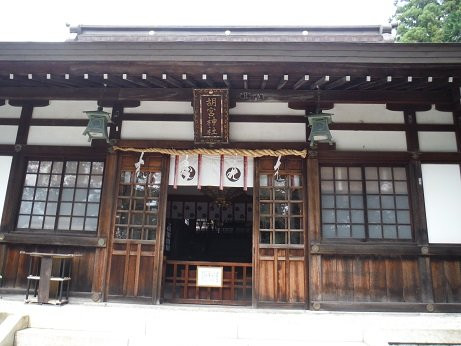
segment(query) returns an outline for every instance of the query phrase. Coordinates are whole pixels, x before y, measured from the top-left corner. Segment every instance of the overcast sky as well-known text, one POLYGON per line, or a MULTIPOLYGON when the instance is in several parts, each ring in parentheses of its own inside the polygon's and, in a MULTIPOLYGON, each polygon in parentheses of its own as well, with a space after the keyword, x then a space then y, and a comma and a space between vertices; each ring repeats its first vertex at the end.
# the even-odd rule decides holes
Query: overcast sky
POLYGON ((132 0, 124 1, 110 0, 4 0, 2 4, 2 14, 0 18, 0 41, 63 41, 71 37, 65 23, 75 26, 79 24, 104 25, 268 25, 374 25, 388 24, 389 17, 394 13, 393 0, 226 0, 132 0))

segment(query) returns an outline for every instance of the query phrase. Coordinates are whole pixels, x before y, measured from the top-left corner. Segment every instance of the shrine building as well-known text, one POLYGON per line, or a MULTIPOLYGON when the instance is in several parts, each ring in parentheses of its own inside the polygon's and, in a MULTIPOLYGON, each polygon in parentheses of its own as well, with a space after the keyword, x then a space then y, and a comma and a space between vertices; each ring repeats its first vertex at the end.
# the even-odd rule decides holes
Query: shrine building
POLYGON ((400 44, 392 42, 391 27, 377 26, 339 27, 115 27, 83 25, 71 28, 74 38, 65 42, 0 42, 0 208, 2 212, 0 236, 1 295, 28 293, 27 301, 66 303, 68 294, 97 302, 134 301, 144 304, 205 304, 295 308, 317 310, 461 312, 461 44, 400 44))

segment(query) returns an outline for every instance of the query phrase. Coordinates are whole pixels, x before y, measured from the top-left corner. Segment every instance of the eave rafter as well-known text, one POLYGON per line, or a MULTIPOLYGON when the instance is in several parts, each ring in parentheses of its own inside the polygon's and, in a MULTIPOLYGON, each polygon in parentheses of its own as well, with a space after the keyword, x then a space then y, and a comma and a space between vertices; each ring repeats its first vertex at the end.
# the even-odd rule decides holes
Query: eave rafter
MULTIPOLYGON (((26 87, 0 87, 0 99, 6 99, 13 100, 18 99, 41 100, 47 100, 51 99, 60 100, 72 99, 77 100, 88 100, 111 101, 117 102, 135 100, 180 101, 191 101, 192 88, 93 88, 26 87)), ((451 104, 453 100, 450 93, 443 91, 419 91, 415 92, 409 91, 405 92, 390 90, 322 90, 322 102, 355 103, 392 103, 425 104, 429 103, 440 104, 451 104)), ((317 90, 292 90, 286 89, 280 90, 258 89, 231 89, 230 94, 231 100, 235 102, 252 102, 256 100, 252 95, 258 95, 258 101, 266 101, 270 102, 277 101, 283 102, 294 101, 315 101, 317 97, 317 90)))
MULTIPOLYGON (((0 60, 0 97, 6 99, 23 97, 57 99, 72 98, 76 99, 155 100, 190 100, 191 88, 229 88, 234 99, 238 101, 264 101, 305 100, 312 96, 309 91, 320 89, 323 100, 331 92, 337 92, 336 96, 349 102, 358 102, 359 95, 364 95, 362 102, 397 102, 403 97, 395 94, 402 91, 407 93, 425 92, 429 99, 435 100, 442 97, 441 103, 447 103, 440 94, 452 94, 451 89, 461 86, 461 63, 431 64, 354 63, 316 62, 303 63, 295 62, 262 62, 258 63, 225 61, 215 62, 140 61, 126 62, 108 61, 104 63, 100 61, 10 61, 0 60), (246 93, 246 98, 240 98, 240 93, 246 93), (384 93, 380 98, 374 92, 384 93)), ((413 100, 420 98, 416 94, 413 100)))

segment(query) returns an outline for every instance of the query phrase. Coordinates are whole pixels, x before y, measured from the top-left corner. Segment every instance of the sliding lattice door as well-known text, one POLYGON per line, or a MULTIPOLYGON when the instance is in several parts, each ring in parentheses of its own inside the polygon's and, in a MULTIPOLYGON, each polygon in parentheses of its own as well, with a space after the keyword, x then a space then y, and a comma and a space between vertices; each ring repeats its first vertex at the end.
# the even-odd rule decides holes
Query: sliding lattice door
POLYGON ((255 255, 254 264, 256 268, 255 283, 255 297, 258 305, 271 304, 303 305, 306 299, 305 268, 305 227, 306 219, 304 193, 305 186, 302 170, 302 160, 297 158, 285 158, 280 169, 279 176, 274 176, 273 168, 276 158, 264 158, 257 161, 257 176, 254 193, 255 205, 254 233, 255 255))
POLYGON ((115 205, 109 277, 109 295, 127 297, 147 297, 158 301, 159 282, 161 278, 161 258, 163 250, 164 233, 163 228, 166 203, 163 199, 165 192, 167 181, 165 169, 166 165, 166 159, 159 156, 144 156, 145 163, 137 175, 134 164, 137 160, 137 155, 121 155, 117 195, 113 197, 115 205))

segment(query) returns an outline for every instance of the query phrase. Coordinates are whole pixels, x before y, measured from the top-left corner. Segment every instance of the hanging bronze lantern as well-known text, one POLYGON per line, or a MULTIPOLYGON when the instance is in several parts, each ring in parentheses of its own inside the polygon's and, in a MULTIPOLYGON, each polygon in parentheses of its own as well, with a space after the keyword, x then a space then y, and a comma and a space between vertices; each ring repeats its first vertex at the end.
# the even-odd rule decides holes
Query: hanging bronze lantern
POLYGON ((94 139, 105 139, 109 144, 109 138, 107 130, 108 123, 110 123, 110 113, 103 111, 101 106, 95 111, 84 111, 87 115, 89 119, 88 125, 82 135, 88 135, 88 141, 90 142, 94 139))
POLYGON ((333 142, 332 136, 328 125, 332 122, 331 118, 331 114, 325 113, 320 112, 320 113, 309 115, 308 118, 309 125, 311 129, 310 135, 308 139, 310 142, 310 147, 314 147, 317 142, 327 142, 332 146, 333 142))

